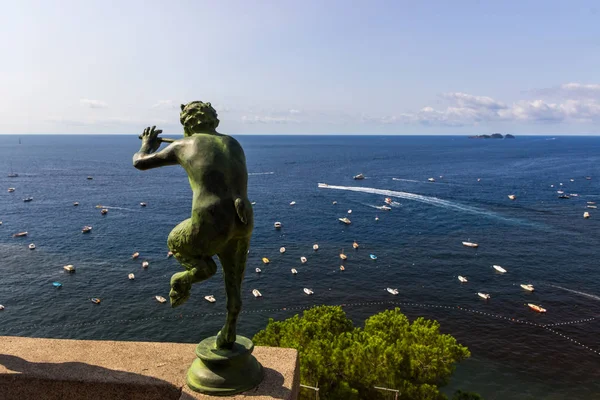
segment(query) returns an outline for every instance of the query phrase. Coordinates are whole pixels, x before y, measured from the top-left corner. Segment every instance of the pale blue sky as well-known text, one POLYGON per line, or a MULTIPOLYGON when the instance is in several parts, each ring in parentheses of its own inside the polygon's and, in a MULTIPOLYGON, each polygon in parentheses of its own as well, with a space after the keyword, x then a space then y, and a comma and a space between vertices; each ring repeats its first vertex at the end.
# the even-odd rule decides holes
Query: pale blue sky
POLYGON ((212 101, 221 119, 221 131, 232 134, 253 133, 445 134, 502 132, 559 134, 600 133, 600 2, 594 1, 220 1, 1 1, 0 6, 0 133, 136 133, 153 123, 174 134, 181 131, 178 121, 178 104, 194 100, 212 101))

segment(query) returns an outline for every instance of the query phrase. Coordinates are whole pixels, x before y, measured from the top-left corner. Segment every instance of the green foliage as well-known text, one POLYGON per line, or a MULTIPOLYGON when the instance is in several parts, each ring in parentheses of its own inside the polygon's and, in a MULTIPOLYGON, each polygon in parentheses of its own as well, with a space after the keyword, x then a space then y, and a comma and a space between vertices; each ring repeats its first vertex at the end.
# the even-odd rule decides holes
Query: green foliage
POLYGON ((460 390, 457 390, 453 395, 452 400, 485 400, 479 394, 472 392, 464 392, 460 390))
MULTIPOLYGON (((460 344, 450 335, 439 333, 439 322, 417 318, 412 324, 399 308, 385 311, 368 318, 363 329, 354 327, 352 321, 348 319, 341 307, 327 306, 318 306, 304 312, 302 317, 297 315, 284 321, 277 322, 271 319, 265 329, 256 334, 253 340, 256 345, 296 348, 300 355, 300 377, 303 384, 319 387, 319 399, 384 399, 383 392, 372 387, 379 386, 400 390, 399 399, 436 400, 446 398, 438 389, 445 385, 453 372, 456 363, 470 356, 468 349, 460 344)), ((315 398, 303 391, 304 398, 315 398)))

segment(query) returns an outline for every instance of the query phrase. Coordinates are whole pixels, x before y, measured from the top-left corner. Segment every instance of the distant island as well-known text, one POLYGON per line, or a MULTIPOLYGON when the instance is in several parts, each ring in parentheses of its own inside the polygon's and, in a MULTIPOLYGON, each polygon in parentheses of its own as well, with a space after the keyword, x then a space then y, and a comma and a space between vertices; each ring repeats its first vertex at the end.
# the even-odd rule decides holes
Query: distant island
POLYGON ((488 134, 470 136, 467 138, 472 139, 513 139, 516 137, 510 134, 503 135, 499 133, 493 133, 495 134, 487 135, 488 134))

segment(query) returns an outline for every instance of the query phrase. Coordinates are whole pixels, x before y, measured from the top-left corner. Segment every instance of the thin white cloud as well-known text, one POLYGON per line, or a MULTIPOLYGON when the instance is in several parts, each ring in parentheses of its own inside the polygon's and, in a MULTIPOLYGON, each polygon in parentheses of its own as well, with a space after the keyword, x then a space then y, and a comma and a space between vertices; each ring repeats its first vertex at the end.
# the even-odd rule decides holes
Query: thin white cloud
POLYGON ((582 91, 580 90, 587 91, 596 92, 600 93, 600 84, 592 84, 570 83, 565 83, 567 84, 562 84, 560 87, 565 90, 567 90, 582 91))
POLYGON ((80 104, 81 104, 90 108, 100 109, 101 108, 107 108, 108 106, 104 101, 91 99, 80 99, 80 104))
POLYGON ((151 106, 151 108, 170 109, 175 109, 179 106, 173 100, 167 99, 169 100, 160 100, 151 106))
POLYGON ((298 119, 290 117, 282 116, 278 116, 258 115, 250 116, 244 115, 241 119, 243 123, 248 124, 280 124, 297 123, 301 122, 298 119))

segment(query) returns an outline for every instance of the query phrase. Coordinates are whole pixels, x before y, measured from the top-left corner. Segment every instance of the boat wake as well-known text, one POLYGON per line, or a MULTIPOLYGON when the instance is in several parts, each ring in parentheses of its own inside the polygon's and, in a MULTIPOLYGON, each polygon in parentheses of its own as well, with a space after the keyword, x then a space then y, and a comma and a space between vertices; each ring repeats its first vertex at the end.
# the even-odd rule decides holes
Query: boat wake
POLYGON ((578 294, 585 297, 595 300, 600 301, 600 296, 595 295, 579 291, 570 289, 556 285, 549 285, 556 288, 557 288, 573 293, 578 294))
POLYGON ((527 224, 540 228, 539 224, 534 223, 514 218, 505 217, 494 212, 480 209, 475 207, 469 206, 435 197, 426 196, 412 193, 372 188, 361 187, 338 186, 319 183, 318 188, 350 191, 367 193, 399 198, 415 201, 442 208, 449 209, 474 214, 482 215, 511 223, 520 224, 527 224))
POLYGON ((416 180, 406 179, 396 178, 392 178, 392 180, 398 181, 411 182, 420 183, 420 181, 416 180))
POLYGON ((255 173, 248 173, 249 176, 258 175, 271 175, 275 173, 273 172, 257 172, 255 173))

